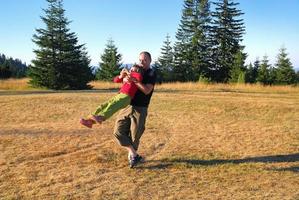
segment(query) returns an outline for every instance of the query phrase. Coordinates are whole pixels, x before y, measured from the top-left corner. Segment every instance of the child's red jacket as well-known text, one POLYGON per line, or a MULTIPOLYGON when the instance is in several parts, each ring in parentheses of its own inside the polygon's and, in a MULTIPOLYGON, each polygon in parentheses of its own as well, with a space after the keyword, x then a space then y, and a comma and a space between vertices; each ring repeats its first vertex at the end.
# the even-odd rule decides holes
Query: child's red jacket
MULTIPOLYGON (((127 83, 123 83, 123 85, 121 87, 119 92, 122 93, 127 94, 132 98, 133 98, 138 89, 135 83, 133 82, 130 83, 126 82, 127 83)), ((141 74, 140 73, 132 72, 131 71, 130 76, 135 78, 140 82, 141 82, 143 78, 141 74)), ((124 79, 120 79, 119 76, 116 76, 113 80, 113 82, 118 83, 122 82, 123 80, 124 79)))

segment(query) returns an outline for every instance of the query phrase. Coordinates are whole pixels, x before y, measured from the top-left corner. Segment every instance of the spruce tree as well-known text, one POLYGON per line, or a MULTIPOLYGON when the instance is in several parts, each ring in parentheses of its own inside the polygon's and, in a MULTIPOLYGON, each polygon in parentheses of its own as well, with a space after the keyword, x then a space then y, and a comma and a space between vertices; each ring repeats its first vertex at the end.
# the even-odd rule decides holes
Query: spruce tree
POLYGON ((256 83, 257 81, 258 72, 260 68, 260 59, 259 58, 255 58, 257 59, 255 60, 253 69, 252 74, 252 79, 253 83, 256 83))
POLYGON ((291 84, 295 83, 296 79, 296 76, 295 71, 292 66, 292 64, 289 58, 287 57, 288 55, 286 52, 286 48, 282 47, 279 51, 279 53, 277 57, 277 61, 275 65, 276 67, 276 78, 275 82, 278 84, 282 84, 284 85, 291 84))
POLYGON ((90 60, 87 55, 84 45, 79 45, 77 37, 74 32, 70 32, 68 26, 70 22, 68 20, 65 16, 65 11, 63 8, 63 0, 47 0, 48 4, 48 8, 44 10, 46 15, 40 19, 45 23, 46 28, 35 29, 37 33, 33 35, 33 40, 39 48, 34 51, 36 58, 32 61, 33 65, 30 68, 29 75, 31 78, 30 84, 34 86, 50 88, 51 89, 86 89, 91 87, 87 84, 93 77, 92 70, 89 66, 90 60))
POLYGON ((276 78, 276 71, 275 67, 271 66, 269 69, 269 85, 275 84, 276 78))
POLYGON ((270 73, 271 65, 269 63, 268 57, 265 55, 263 58, 262 62, 259 68, 257 77, 256 81, 265 85, 270 84, 271 82, 270 77, 270 73))
POLYGON ((241 71, 239 74, 237 83, 239 83, 244 84, 246 81, 246 76, 245 71, 241 71))
POLYGON ((252 76, 253 66, 251 62, 246 66, 246 70, 245 77, 246 83, 254 83, 250 81, 252 81, 252 76))
POLYGON ((0 66, 2 66, 2 74, 6 74, 5 76, 10 78, 21 78, 26 76, 26 73, 28 66, 19 59, 15 59, 6 57, 4 54, 0 54, 0 66), (4 65, 5 63, 5 67, 4 65), (9 77, 8 75, 9 73, 9 77))
POLYGON ((245 82, 245 72, 246 70, 245 65, 245 61, 246 57, 244 56, 245 54, 241 51, 239 50, 235 55, 235 56, 231 71, 230 72, 230 80, 228 80, 232 83, 240 83, 239 79, 241 82, 245 82), (240 76, 242 77, 240 80, 240 76))
POLYGON ((121 69, 120 68, 122 64, 121 61, 122 57, 120 53, 118 53, 118 49, 115 45, 113 40, 111 39, 109 39, 104 50, 104 52, 101 56, 101 61, 103 62, 100 62, 99 67, 96 73, 96 79, 101 80, 106 80, 110 81, 116 76, 120 73, 121 69))
POLYGON ((209 8, 209 0, 184 0, 184 6, 182 12, 182 17, 180 23, 179 28, 176 34, 176 40, 174 47, 174 68, 173 72, 176 80, 181 81, 197 81, 200 75, 207 75, 207 69, 209 64, 210 58, 208 38, 209 34, 210 13, 209 8))
POLYGON ((257 77, 258 75, 258 71, 260 67, 260 62, 259 58, 256 58, 256 59, 253 65, 252 64, 251 62, 247 67, 246 72, 246 82, 249 83, 256 83, 257 77))
POLYGON ((5 79, 10 78, 12 73, 11 72, 9 68, 10 67, 8 61, 6 60, 1 64, 0 65, 0 79, 5 79))
POLYGON ((191 58, 192 64, 191 62, 192 71, 191 80, 198 80, 199 76, 204 77, 208 76, 208 68, 210 67, 211 55, 211 46, 209 42, 211 17, 209 0, 196 0, 195 2, 193 15, 192 26, 193 34, 191 44, 191 58))
POLYGON ((234 59, 235 54, 240 50, 244 48, 240 43, 245 30, 243 20, 239 18, 243 13, 235 7, 240 3, 234 3, 233 0, 217 0, 219 1, 214 3, 216 7, 214 12, 212 13, 213 19, 212 26, 211 43, 213 47, 212 51, 213 63, 213 67, 209 70, 211 70, 212 80, 219 82, 227 82, 230 78, 230 73, 234 59))
POLYGON ((297 71, 296 74, 296 82, 298 86, 299 84, 299 71, 297 71))
MULTIPOLYGON (((163 77, 162 73, 161 66, 158 61, 155 61, 151 66, 154 71, 155 71, 156 77, 156 82, 160 84, 161 84, 163 80, 163 82, 168 81, 164 78, 166 77, 163 77)), ((169 73, 168 75, 170 76, 169 73)))
POLYGON ((6 59, 6 56, 4 54, 0 54, 0 65, 3 64, 6 59))
POLYGON ((173 70, 174 80, 179 81, 186 81, 190 80, 190 74, 192 74, 192 70, 191 65, 192 62, 190 54, 191 50, 191 44, 193 33, 192 29, 192 25, 194 9, 194 4, 195 6, 194 0, 184 0, 184 3, 182 13, 182 18, 181 18, 178 30, 176 34, 176 40, 177 40, 174 45, 174 59, 173 70))
POLYGON ((173 61, 173 53, 169 34, 168 33, 161 49, 161 54, 159 58, 157 63, 155 63, 156 69, 159 69, 155 72, 159 71, 161 77, 160 77, 163 82, 171 81, 172 79, 172 75, 173 65, 172 67, 173 61))

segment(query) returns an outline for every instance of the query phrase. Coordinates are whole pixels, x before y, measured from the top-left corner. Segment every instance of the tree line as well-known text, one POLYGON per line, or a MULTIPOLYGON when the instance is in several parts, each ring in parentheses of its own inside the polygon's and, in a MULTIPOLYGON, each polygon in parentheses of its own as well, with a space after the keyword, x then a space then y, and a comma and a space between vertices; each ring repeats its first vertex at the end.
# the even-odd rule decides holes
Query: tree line
MULTIPOLYGON (((249 83, 276 84, 293 84, 298 82, 298 78, 286 53, 286 48, 281 48, 276 65, 271 67, 266 56, 260 61, 256 60, 253 64, 245 65, 247 55, 244 51, 245 46, 241 45, 245 31, 245 26, 242 18, 243 12, 237 8, 239 4, 231 0, 184 0, 180 23, 176 35, 176 39, 173 45, 168 34, 161 48, 161 54, 158 59, 153 65, 159 76, 160 82, 179 81, 191 81, 214 82, 228 83, 229 82, 249 83), (210 9, 212 3, 214 10, 210 9)), ((101 61, 97 69, 90 66, 90 59, 84 44, 78 44, 78 36, 67 27, 71 23, 65 16, 65 11, 63 7, 63 0, 47 0, 48 6, 44 11, 45 16, 40 16, 45 25, 45 28, 38 28, 33 36, 33 42, 38 46, 34 51, 36 56, 28 70, 28 75, 31 79, 30 84, 37 87, 44 87, 52 89, 87 89, 92 87, 88 83, 92 80, 111 80, 114 76, 118 74, 123 66, 121 62, 122 57, 112 39, 109 39, 101 57, 101 61)))
POLYGON ((3 54, 0 54, 0 79, 15 78, 21 78, 26 76, 26 71, 28 68, 28 66, 20 60, 18 59, 14 59, 3 54))
POLYGON ((245 65, 247 55, 244 51, 245 46, 241 44, 243 35, 245 31, 245 25, 241 17, 244 13, 236 7, 240 4, 229 0, 219 0, 215 1, 203 0, 184 0, 181 20, 176 35, 176 40, 173 46, 171 45, 170 36, 167 35, 162 47, 160 56, 155 64, 155 66, 159 73, 161 81, 194 81, 232 83, 251 83, 274 84, 293 84, 299 81, 299 73, 296 74, 286 52, 286 48, 282 47, 279 51, 275 65, 271 66, 266 55, 261 61, 258 58, 253 64, 245 65), (214 10, 209 9, 212 3, 214 6, 214 10))
MULTIPOLYGON (((243 35, 245 31, 245 26, 242 18, 243 12, 236 7, 240 4, 232 2, 234 0, 220 0, 216 1, 206 0, 184 0, 182 15, 178 29, 176 33, 176 40, 173 46, 171 44, 170 37, 168 33, 161 49, 161 53, 158 59, 153 65, 158 75, 159 82, 168 82, 179 81, 181 82, 190 81, 232 83, 258 83, 266 85, 279 84, 294 84, 299 82, 299 72, 295 73, 291 62, 286 52, 286 48, 282 47, 279 51, 275 65, 271 67, 267 56, 264 56, 262 60, 257 59, 254 64, 244 65, 247 55, 244 51, 245 46, 241 44, 243 35), (211 12, 210 8, 210 4, 214 4, 215 9, 211 12)), ((110 80, 113 75, 118 74, 119 70, 121 55, 117 52, 117 48, 110 39, 102 56, 102 62, 97 72, 96 78, 100 80, 110 80)))

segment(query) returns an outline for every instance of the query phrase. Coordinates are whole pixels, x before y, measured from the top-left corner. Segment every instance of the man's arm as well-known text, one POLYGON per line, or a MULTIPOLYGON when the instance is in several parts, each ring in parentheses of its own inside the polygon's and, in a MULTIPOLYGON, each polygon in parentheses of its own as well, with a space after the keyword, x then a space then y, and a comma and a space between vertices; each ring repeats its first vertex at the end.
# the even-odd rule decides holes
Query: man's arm
POLYGON ((130 82, 134 82, 138 89, 144 93, 146 95, 147 95, 153 90, 154 86, 154 84, 149 84, 151 83, 145 84, 143 84, 138 80, 136 78, 129 75, 127 79, 126 78, 123 80, 130 82))
POLYGON ((153 90, 154 86, 153 84, 143 84, 137 81, 135 82, 134 82, 136 86, 137 86, 140 91, 141 91, 146 95, 147 95, 153 90))

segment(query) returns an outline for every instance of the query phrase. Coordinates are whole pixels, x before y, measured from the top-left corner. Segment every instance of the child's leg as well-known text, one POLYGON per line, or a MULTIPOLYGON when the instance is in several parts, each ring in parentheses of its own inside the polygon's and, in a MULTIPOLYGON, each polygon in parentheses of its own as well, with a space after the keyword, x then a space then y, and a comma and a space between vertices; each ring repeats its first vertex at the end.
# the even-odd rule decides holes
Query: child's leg
POLYGON ((93 120, 94 123, 98 123, 101 124, 104 120, 105 122, 105 118, 103 116, 99 115, 100 116, 94 115, 90 115, 90 119, 93 120))
POLYGON ((131 99, 129 95, 120 93, 119 94, 115 96, 103 104, 98 107, 95 112, 92 113, 92 115, 97 116, 102 119, 98 119, 101 121, 102 121, 106 120, 111 117, 114 113, 130 104, 131 99))
POLYGON ((82 118, 80 119, 80 123, 83 125, 89 127, 87 128, 92 128, 92 125, 97 123, 101 124, 105 119, 104 117, 98 114, 99 113, 100 113, 102 109, 103 109, 108 105, 109 101, 108 101, 104 103, 99 106, 96 110, 96 111, 89 115, 88 116, 88 117, 84 119, 82 118))

